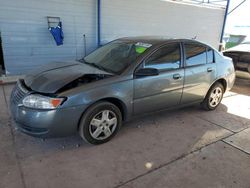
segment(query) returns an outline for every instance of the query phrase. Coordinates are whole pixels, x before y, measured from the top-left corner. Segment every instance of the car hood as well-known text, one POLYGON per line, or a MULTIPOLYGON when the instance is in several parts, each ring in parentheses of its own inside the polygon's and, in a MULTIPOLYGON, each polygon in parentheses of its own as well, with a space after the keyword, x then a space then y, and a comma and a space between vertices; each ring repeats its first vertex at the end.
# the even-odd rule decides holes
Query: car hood
POLYGON ((235 46, 224 51, 225 52, 243 52, 250 53, 250 44, 246 44, 242 43, 244 44, 240 44, 236 46, 235 46))
POLYGON ((87 74, 97 74, 112 75, 112 74, 101 70, 86 64, 75 61, 71 62, 60 62, 48 64, 48 65, 41 68, 40 69, 40 70, 28 75, 24 78, 25 85, 31 89, 31 90, 42 93, 55 93, 60 89, 68 84, 81 77, 87 74))

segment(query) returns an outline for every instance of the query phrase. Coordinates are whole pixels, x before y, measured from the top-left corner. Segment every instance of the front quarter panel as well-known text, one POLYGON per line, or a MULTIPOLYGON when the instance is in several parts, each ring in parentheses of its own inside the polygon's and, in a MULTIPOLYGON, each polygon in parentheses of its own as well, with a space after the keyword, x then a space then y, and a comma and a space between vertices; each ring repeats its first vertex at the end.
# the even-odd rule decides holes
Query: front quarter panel
POLYGON ((91 105, 97 102, 98 101, 109 98, 114 98, 120 100, 125 108, 126 116, 128 119, 132 114, 133 106, 132 102, 133 96, 133 82, 132 77, 125 77, 127 78, 119 79, 112 78, 108 81, 102 80, 95 83, 91 83, 86 86, 81 86, 59 94, 62 96, 66 96, 68 98, 62 106, 63 107, 69 107, 81 105, 86 107, 85 110, 91 105))

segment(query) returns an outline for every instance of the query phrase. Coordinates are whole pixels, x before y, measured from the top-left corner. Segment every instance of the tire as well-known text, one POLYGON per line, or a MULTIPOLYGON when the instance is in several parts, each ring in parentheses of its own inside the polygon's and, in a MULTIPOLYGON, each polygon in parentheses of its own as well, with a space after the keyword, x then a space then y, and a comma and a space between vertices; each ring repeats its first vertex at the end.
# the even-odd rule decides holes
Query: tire
POLYGON ((95 104, 88 108, 86 112, 83 115, 80 121, 79 129, 79 133, 80 135, 87 143, 95 145, 102 144, 107 142, 113 138, 116 135, 122 124, 122 116, 120 111, 118 107, 113 104, 109 102, 102 101, 95 104))
POLYGON ((225 90, 222 84, 218 82, 217 82, 213 84, 209 90, 205 98, 201 104, 201 105, 203 109, 208 111, 213 110, 215 110, 219 105, 220 104, 223 97, 224 92, 225 90), (221 92, 220 94, 218 93, 219 91, 221 92))

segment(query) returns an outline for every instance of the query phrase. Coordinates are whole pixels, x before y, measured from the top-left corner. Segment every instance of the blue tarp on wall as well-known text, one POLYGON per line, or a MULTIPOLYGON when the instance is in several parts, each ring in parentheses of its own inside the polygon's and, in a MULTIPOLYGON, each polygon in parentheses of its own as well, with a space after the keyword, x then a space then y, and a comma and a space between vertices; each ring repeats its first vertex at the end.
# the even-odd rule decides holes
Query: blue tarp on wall
POLYGON ((49 27, 49 30, 54 38, 55 42, 56 42, 57 46, 62 45, 63 45, 63 41, 64 37, 62 29, 62 22, 59 22, 59 23, 57 27, 49 27))

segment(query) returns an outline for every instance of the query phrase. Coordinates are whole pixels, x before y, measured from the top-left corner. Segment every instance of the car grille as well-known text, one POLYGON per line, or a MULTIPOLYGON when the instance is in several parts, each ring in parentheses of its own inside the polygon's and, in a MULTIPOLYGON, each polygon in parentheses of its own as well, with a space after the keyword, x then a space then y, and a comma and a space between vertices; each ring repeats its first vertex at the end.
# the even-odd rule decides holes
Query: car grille
POLYGON ((11 95, 11 101, 15 104, 19 104, 20 102, 29 91, 26 89, 22 80, 18 80, 17 83, 13 89, 11 95))

